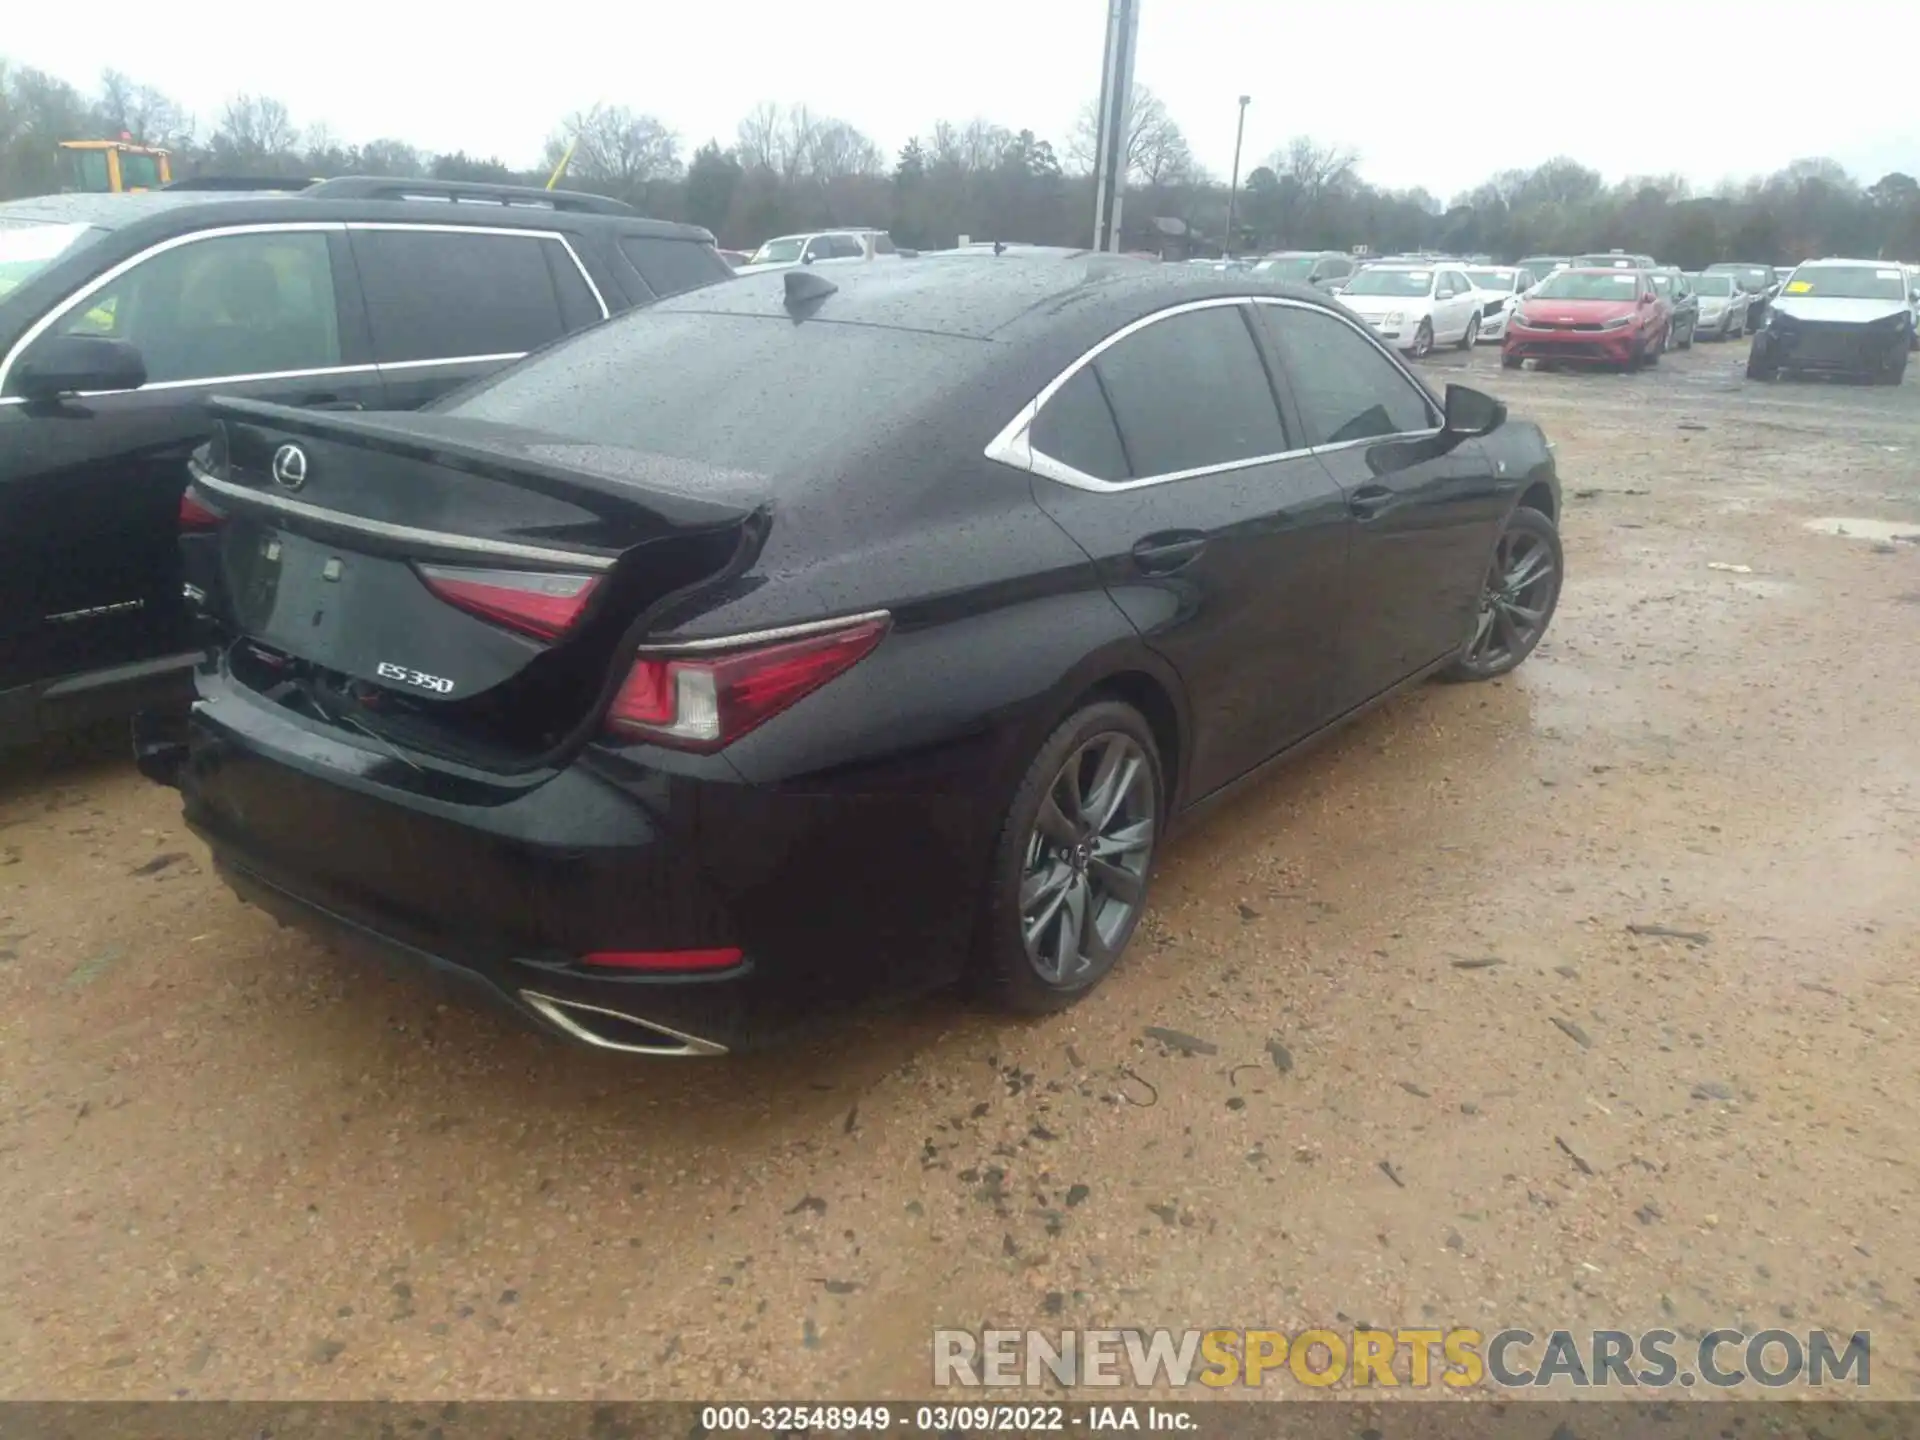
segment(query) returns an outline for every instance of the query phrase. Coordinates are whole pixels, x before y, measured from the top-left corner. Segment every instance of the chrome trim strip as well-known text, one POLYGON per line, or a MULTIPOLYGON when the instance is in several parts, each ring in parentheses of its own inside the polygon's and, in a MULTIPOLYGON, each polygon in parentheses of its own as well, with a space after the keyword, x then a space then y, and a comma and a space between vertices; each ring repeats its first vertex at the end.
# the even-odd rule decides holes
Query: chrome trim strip
POLYGON ((892 618, 888 610, 876 610, 857 614, 726 636, 639 646, 636 654, 660 655, 709 652, 796 639, 892 618))
POLYGON ((371 367, 383 371, 423 369, 438 366, 481 363, 504 363, 523 359, 528 352, 503 352, 494 354, 425 359, 396 362, 383 362, 371 367))
POLYGON ((193 483, 221 496, 344 529, 392 541, 583 569, 608 571, 615 567, 616 558, 568 550, 561 550, 400 525, 347 514, 245 487, 215 477, 190 460, 188 468, 193 483))
POLYGON ((1156 322, 1184 313, 1211 308, 1256 304, 1311 310, 1330 315, 1366 339, 1395 365, 1418 393, 1432 415, 1435 407, 1425 385, 1409 370, 1402 359, 1367 329, 1339 311, 1279 296, 1245 295, 1209 298, 1174 306, 1135 320, 1101 340, 1066 367, 1005 425, 984 449, 985 457, 1061 483, 1098 493, 1122 493, 1169 482, 1229 472, 1285 460, 1335 453, 1355 446, 1376 444, 1391 440, 1427 437, 1443 432, 1444 425, 1422 430, 1370 437, 1328 445, 1298 447, 1271 454, 1115 483, 1092 476, 1032 448, 1030 428, 1038 413, 1060 388, 1108 347, 1156 322))
POLYGON ((572 1037, 598 1049, 666 1058, 710 1058, 728 1054, 725 1046, 683 1033, 660 1023, 606 1008, 570 1000, 561 1000, 532 991, 522 990, 519 997, 541 1015, 572 1037), (657 1032, 666 1038, 680 1042, 679 1048, 658 1048, 617 1043, 594 1034, 566 1013, 568 1009, 607 1016, 657 1032))
MULTIPOLYGON (((21 352, 65 314, 131 269, 155 255, 199 241, 236 235, 309 232, 334 233, 346 229, 342 221, 285 221, 218 227, 174 236, 156 243, 119 262, 56 304, 27 330, 0 362, 0 393, 4 393, 12 368, 21 352)), ((198 382, 160 382, 164 384, 202 383, 198 382)))

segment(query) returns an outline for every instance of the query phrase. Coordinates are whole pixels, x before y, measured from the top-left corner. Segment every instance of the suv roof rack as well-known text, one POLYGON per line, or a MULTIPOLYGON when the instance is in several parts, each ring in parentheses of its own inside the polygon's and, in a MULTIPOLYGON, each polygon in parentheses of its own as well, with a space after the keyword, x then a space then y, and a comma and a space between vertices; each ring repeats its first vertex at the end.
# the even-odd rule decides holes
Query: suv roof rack
POLYGON ((190 177, 172 181, 158 188, 170 191, 240 192, 291 192, 304 191, 317 183, 313 177, 207 175, 190 177))
POLYGON ((343 176, 316 183, 304 192, 313 199, 426 200, 437 202, 521 206, 564 211, 633 216, 639 214, 632 206, 612 198, 580 192, 518 185, 447 181, 403 177, 343 176))

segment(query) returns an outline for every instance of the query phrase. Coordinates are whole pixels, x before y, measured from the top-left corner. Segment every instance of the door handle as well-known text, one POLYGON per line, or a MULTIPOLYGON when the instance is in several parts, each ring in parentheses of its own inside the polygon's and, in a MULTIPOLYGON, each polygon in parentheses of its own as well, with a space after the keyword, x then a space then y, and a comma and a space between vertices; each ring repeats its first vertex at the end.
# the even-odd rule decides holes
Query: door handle
POLYGON ((1207 540, 1204 535, 1194 532, 1174 532, 1141 538, 1132 548, 1131 553, 1137 567, 1145 574, 1162 575, 1176 572, 1197 560, 1206 548, 1207 540))
POLYGON ((345 411, 359 411, 364 408, 360 402, 344 399, 334 394, 315 394, 307 397, 300 402, 302 407, 322 410, 345 411))
POLYGON ((1355 518, 1364 522, 1375 518, 1390 506, 1395 498, 1395 492, 1387 487, 1369 485, 1361 487, 1350 494, 1348 500, 1349 511, 1355 518))

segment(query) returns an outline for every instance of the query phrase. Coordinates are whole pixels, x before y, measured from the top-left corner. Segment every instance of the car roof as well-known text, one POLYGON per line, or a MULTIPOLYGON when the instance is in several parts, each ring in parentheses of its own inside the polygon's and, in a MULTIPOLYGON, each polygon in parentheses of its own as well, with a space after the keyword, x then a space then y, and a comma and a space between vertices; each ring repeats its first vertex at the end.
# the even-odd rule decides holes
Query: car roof
POLYGON ((0 218, 55 223, 84 223, 102 230, 119 231, 143 225, 165 235, 224 225, 298 221, 409 220, 421 223, 566 230, 585 224, 611 224, 630 233, 711 240, 710 234, 698 227, 653 219, 641 215, 549 208, 538 204, 489 202, 475 199, 322 197, 291 192, 191 190, 119 194, 60 194, 0 203, 0 218))
MULTIPOLYGON (((1186 300, 1252 294, 1284 295, 1329 311, 1336 308, 1312 288, 1272 281, 1251 270, 1175 265, 1100 252, 1050 247, 1024 247, 965 265, 929 263, 926 256, 883 267, 851 266, 830 272, 834 289, 801 313, 825 321, 914 330, 980 339, 1013 341, 1084 316, 1093 332, 1186 300)), ((785 295, 790 270, 743 276, 655 303, 650 313, 670 312, 793 317, 785 295)))

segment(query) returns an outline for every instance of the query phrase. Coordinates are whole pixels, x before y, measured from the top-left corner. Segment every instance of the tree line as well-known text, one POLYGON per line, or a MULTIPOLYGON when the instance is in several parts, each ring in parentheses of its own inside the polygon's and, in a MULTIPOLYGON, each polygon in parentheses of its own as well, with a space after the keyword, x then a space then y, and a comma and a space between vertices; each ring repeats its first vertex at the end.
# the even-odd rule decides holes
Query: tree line
MULTIPOLYGON (((759 104, 728 139, 712 139, 687 153, 681 136, 661 118, 621 105, 600 102, 564 118, 547 139, 541 168, 519 171, 492 156, 430 152, 397 137, 346 145, 323 124, 302 126, 270 95, 235 95, 206 126, 168 95, 108 69, 94 94, 0 56, 0 200, 59 190, 58 140, 129 137, 173 150, 175 177, 211 174, 311 178, 352 173, 539 185, 570 152, 565 185, 624 199, 646 214, 704 225, 727 247, 749 248, 770 235, 836 224, 886 226, 903 246, 939 247, 969 238, 1083 246, 1091 240, 1094 122, 1091 102, 1061 143, 985 119, 938 123, 891 155, 850 123, 805 105, 759 104)), ((1298 136, 1248 172, 1233 202, 1231 247, 1227 185, 1196 163, 1180 127, 1158 96, 1137 86, 1126 132, 1126 247, 1179 257, 1287 248, 1484 253, 1504 258, 1619 247, 1695 269, 1727 257, 1779 263, 1827 253, 1920 261, 1920 181, 1896 171, 1867 184, 1830 159, 1796 159, 1776 173, 1696 193, 1680 175, 1636 176, 1609 184, 1599 172, 1565 157, 1501 173, 1444 202, 1424 189, 1392 190, 1368 183, 1353 151, 1298 136)))

